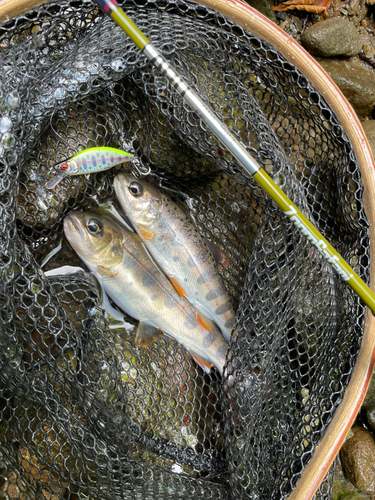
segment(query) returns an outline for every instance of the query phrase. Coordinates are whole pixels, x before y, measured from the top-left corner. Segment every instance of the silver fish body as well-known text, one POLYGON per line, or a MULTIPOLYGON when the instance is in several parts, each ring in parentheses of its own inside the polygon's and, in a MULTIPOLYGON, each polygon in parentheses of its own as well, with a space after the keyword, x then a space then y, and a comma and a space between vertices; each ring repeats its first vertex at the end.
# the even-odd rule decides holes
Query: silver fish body
POLYGON ((140 322, 137 335, 139 340, 144 341, 144 334, 152 336, 153 330, 160 329, 182 344, 206 370, 213 364, 222 373, 228 346, 217 327, 211 323, 211 329, 204 328, 197 320, 195 311, 191 304, 177 293, 165 275, 154 263, 145 250, 138 235, 123 228, 109 217, 85 212, 73 212, 64 218, 64 232, 69 242, 90 270, 99 276, 105 291, 122 310, 140 322), (94 234, 93 229, 97 229, 94 234))
POLYGON ((219 327, 225 339, 229 341, 234 321, 235 314, 232 300, 227 292, 211 252, 206 242, 199 233, 190 219, 169 197, 153 186, 126 173, 120 173, 115 177, 114 184, 117 197, 122 207, 153 257, 176 286, 180 293, 185 295, 191 304, 219 327))

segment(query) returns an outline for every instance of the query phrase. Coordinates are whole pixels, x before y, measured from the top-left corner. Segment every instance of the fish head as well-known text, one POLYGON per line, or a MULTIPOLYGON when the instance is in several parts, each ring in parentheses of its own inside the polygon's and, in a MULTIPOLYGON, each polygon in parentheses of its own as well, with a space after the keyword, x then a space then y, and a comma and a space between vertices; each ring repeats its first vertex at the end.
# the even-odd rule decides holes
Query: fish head
POLYGON ((131 220, 137 224, 141 224, 146 227, 156 221, 160 214, 162 206, 162 193, 156 188, 142 179, 138 179, 130 174, 122 172, 115 177, 114 184, 116 195, 125 212, 131 220))
POLYGON ((70 212, 64 219, 64 232, 68 241, 78 255, 91 264, 109 267, 116 266, 122 261, 123 251, 124 230, 109 217, 88 212, 70 212))

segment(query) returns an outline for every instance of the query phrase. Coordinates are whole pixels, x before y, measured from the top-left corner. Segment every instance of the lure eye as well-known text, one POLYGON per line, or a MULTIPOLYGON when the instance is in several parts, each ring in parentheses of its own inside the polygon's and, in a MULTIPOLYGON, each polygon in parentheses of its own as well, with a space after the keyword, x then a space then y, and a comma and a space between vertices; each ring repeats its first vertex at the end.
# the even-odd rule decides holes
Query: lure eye
POLYGON ((137 197, 142 196, 143 192, 143 188, 142 184, 136 181, 132 181, 134 182, 131 182, 128 188, 131 194, 135 197, 137 197))
POLYGON ((100 220, 96 219, 90 219, 87 223, 87 228, 90 233, 94 235, 101 235, 103 232, 103 225, 100 220))
POLYGON ((69 165, 66 163, 62 163, 64 164, 61 164, 60 168, 65 171, 69 169, 69 165))

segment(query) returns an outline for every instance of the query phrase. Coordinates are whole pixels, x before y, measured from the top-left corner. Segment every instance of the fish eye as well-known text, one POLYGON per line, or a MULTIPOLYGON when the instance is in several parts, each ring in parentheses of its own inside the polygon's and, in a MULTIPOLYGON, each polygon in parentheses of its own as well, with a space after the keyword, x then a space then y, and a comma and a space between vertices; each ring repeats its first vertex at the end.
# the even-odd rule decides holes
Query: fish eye
POLYGON ((101 221, 93 218, 93 219, 88 220, 87 224, 87 228, 90 233, 95 235, 99 235, 103 233, 103 225, 101 221))
POLYGON ((130 183, 128 188, 130 192, 133 196, 138 197, 142 195, 143 193, 143 188, 142 184, 136 181, 134 181, 130 183))
POLYGON ((66 163, 62 163, 64 164, 61 164, 60 168, 65 171, 69 169, 69 165, 66 163))

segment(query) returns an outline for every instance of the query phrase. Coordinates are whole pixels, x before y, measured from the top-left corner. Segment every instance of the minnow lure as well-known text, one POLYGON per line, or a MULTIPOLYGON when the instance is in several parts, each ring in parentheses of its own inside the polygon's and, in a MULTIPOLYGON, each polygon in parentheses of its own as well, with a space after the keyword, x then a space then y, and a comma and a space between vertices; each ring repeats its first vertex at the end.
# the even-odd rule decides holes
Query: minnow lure
POLYGON ((107 147, 96 147, 83 150, 70 158, 54 166, 59 172, 45 184, 46 189, 52 189, 66 176, 87 174, 99 172, 109 169, 124 162, 131 161, 133 157, 131 154, 118 149, 107 147))

